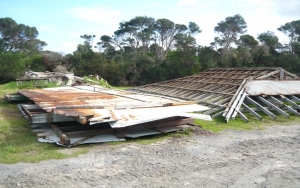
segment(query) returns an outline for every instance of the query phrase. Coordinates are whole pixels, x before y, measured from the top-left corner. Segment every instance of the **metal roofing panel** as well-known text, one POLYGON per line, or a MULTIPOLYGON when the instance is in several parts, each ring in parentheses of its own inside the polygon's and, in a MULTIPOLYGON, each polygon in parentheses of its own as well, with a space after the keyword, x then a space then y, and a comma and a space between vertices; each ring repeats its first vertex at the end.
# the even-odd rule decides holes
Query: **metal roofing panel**
MULTIPOLYGON (((171 117, 179 116, 190 117, 191 114, 180 115, 180 113, 193 112, 197 112, 209 109, 209 108, 202 105, 195 104, 195 102, 170 99, 157 96, 143 94, 131 92, 108 89, 97 86, 77 86, 75 87, 67 87, 46 89, 24 90, 19 91, 19 93, 31 99, 40 107, 50 113, 75 117, 80 122, 84 124, 88 121, 92 124, 103 122, 109 122, 112 127, 123 127, 171 117), (81 118, 85 118, 87 120, 82 120, 81 118)), ((205 119, 208 119, 205 115, 205 119)))
POLYGON ((272 80, 263 80, 259 81, 251 81, 247 83, 245 87, 245 91, 250 95, 256 96, 259 95, 296 95, 300 94, 300 80, 282 80, 278 81, 272 80))
POLYGON ((145 136, 154 135, 161 134, 161 132, 151 129, 145 129, 143 130, 137 131, 130 133, 128 133, 124 136, 130 138, 135 138, 145 136))

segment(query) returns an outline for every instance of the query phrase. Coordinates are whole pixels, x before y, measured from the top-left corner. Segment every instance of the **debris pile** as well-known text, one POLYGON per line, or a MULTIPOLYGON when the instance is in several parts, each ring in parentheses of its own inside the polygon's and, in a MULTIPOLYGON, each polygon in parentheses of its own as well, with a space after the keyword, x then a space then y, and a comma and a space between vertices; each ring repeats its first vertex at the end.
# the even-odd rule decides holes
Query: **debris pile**
POLYGON ((99 86, 82 85, 78 86, 27 90, 20 90, 17 94, 4 96, 9 101, 31 101, 32 104, 19 104, 18 106, 22 113, 31 123, 32 127, 37 134, 40 142, 54 142, 63 146, 70 147, 86 143, 94 143, 112 141, 125 141, 126 138, 134 138, 143 136, 159 134, 183 130, 188 124, 192 124, 195 118, 211 120, 210 116, 192 112, 200 112, 209 108, 191 101, 186 101, 178 99, 138 93, 126 91, 121 91, 104 88, 99 86))
MULTIPOLYGON (((132 88, 127 91, 114 90, 94 85, 76 85, 65 87, 28 90, 20 90, 17 94, 4 96, 8 101, 31 101, 31 104, 23 104, 17 105, 23 114, 31 123, 41 142, 55 142, 60 145, 71 147, 80 144, 113 141, 124 141, 129 138, 165 133, 181 130, 188 125, 192 125, 195 118, 209 120, 222 115, 226 122, 239 116, 247 123, 245 111, 262 121, 262 117, 257 111, 263 112, 275 120, 278 114, 288 118, 292 114, 300 116, 300 77, 288 72, 281 68, 242 68, 212 69, 191 76, 132 88)), ((39 79, 44 76, 30 73, 39 79)), ((49 74, 45 78, 49 79, 54 75, 49 74)))
POLYGON ((67 85, 69 86, 76 83, 81 83, 84 79, 80 77, 74 76, 74 74, 70 72, 63 72, 65 73, 57 72, 47 72, 49 71, 43 72, 39 72, 27 71, 23 77, 19 79, 16 80, 18 85, 20 85, 27 82, 32 81, 36 83, 43 82, 54 82, 58 84, 59 85, 67 85))

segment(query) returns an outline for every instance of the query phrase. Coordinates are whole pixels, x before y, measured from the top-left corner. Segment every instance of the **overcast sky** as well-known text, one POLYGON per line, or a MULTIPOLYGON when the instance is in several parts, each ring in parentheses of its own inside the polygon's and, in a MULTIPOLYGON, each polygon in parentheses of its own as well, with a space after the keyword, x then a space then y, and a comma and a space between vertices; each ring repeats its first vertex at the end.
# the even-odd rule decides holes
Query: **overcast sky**
POLYGON ((83 42, 79 35, 88 34, 96 34, 95 43, 99 41, 100 36, 105 35, 111 36, 118 27, 121 21, 127 21, 136 16, 145 16, 152 17, 156 19, 162 18, 166 18, 176 23, 187 25, 190 22, 196 22, 203 32, 197 35, 197 43, 203 46, 210 44, 217 35, 214 31, 216 24, 229 16, 233 16, 238 13, 244 18, 247 24, 248 34, 252 35, 256 38, 258 34, 269 30, 274 32, 280 38, 280 42, 288 42, 287 38, 276 29, 286 23, 295 20, 300 20, 300 0, 0 0, 0 18, 9 17, 13 19, 18 23, 36 27, 39 32, 39 38, 48 44, 45 50, 67 53, 71 53, 76 50, 78 44, 83 42))

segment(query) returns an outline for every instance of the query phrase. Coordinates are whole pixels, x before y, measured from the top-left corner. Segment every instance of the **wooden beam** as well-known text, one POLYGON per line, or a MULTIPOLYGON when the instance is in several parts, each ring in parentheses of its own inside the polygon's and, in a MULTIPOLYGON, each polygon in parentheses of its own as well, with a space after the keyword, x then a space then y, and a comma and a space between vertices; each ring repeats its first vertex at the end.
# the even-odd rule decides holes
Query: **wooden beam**
POLYGON ((60 139, 60 143, 64 145, 69 146, 70 144, 70 140, 68 136, 63 132, 54 124, 50 124, 50 126, 53 131, 60 139))
POLYGON ((202 81, 196 81, 182 80, 173 80, 176 82, 184 82, 193 83, 208 84, 224 85, 239 86, 240 84, 231 83, 221 82, 216 82, 202 81))
POLYGON ((225 115, 225 121, 228 122, 233 110, 231 107, 233 106, 231 105, 234 105, 236 101, 236 97, 237 99, 240 95, 242 90, 243 91, 244 90, 244 86, 247 81, 247 79, 243 79, 243 80, 240 86, 233 96, 228 105, 223 114, 224 117, 225 115))
POLYGON ((273 109, 287 118, 289 118, 289 114, 288 114, 282 110, 278 107, 267 100, 260 96, 255 97, 257 98, 261 101, 268 106, 272 107, 272 109, 273 109))
POLYGON ((250 112, 250 114, 254 115, 258 120, 262 121, 262 117, 252 109, 244 103, 242 103, 243 107, 248 111, 250 112))
POLYGON ((186 90, 197 91, 211 93, 221 94, 226 95, 234 95, 232 94, 227 93, 223 92, 220 92, 208 90, 200 89, 195 89, 184 87, 180 87, 165 85, 161 85, 157 84, 157 86, 162 87, 164 87, 178 89, 186 90))
POLYGON ((284 72, 285 74, 297 79, 300 78, 296 75, 291 73, 284 70, 284 72))
POLYGON ((280 69, 280 80, 283 80, 284 76, 284 69, 280 69))
POLYGON ((275 70, 277 71, 271 72, 263 76, 261 76, 255 79, 263 79, 278 73, 281 71, 279 70, 275 70))
POLYGON ((237 104, 233 113, 231 117, 234 118, 235 118, 239 111, 240 107, 244 101, 245 98, 247 94, 248 93, 244 92, 239 100, 238 104, 237 104))
POLYGON ((260 104, 256 102, 248 96, 244 97, 248 100, 247 101, 254 105, 255 105, 262 110, 265 114, 269 115, 272 119, 276 120, 276 115, 275 115, 264 107, 260 105, 260 104))

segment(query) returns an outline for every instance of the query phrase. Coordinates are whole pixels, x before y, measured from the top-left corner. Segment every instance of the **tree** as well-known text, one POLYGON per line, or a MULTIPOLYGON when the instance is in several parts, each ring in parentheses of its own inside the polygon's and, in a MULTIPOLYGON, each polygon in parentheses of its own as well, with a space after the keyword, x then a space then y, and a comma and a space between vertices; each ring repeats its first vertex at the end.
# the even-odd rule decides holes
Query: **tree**
POLYGON ((214 27, 214 31, 218 33, 220 36, 223 43, 222 50, 221 61, 223 66, 225 65, 224 62, 225 56, 228 54, 232 44, 235 42, 236 42, 238 35, 245 33, 246 31, 247 26, 245 21, 243 17, 241 15, 237 14, 232 17, 228 17, 223 21, 219 22, 215 28, 214 27))
POLYGON ((171 49, 175 39, 174 37, 179 34, 187 30, 187 28, 185 25, 181 24, 176 24, 173 22, 167 19, 158 19, 154 27, 155 28, 154 43, 161 47, 160 48, 156 48, 156 56, 160 63, 164 60, 168 53, 171 49))
POLYGON ((275 32, 269 31, 259 34, 258 38, 257 39, 264 44, 268 45, 271 49, 275 49, 278 46, 279 42, 279 38, 273 33, 275 32))
POLYGON ((220 56, 220 54, 216 51, 214 50, 212 46, 207 46, 201 47, 201 45, 198 49, 198 56, 199 60, 201 63, 201 68, 202 70, 206 70, 210 68, 217 67, 218 65, 218 60, 220 56))
POLYGON ((38 51, 42 50, 43 47, 47 45, 44 41, 37 39, 38 33, 37 29, 35 27, 31 27, 23 24, 17 24, 13 19, 9 18, 0 18, 0 48, 4 51, 10 51, 14 52, 21 51, 38 51))
POLYGON ((294 44, 293 46, 292 44, 296 42, 300 42, 300 20, 296 20, 298 21, 294 21, 286 23, 286 24, 279 27, 278 30, 282 32, 288 36, 290 41, 289 42, 289 48, 292 53, 294 44))
POLYGON ((174 48, 174 43, 175 45, 177 39, 178 46, 184 44, 186 39, 192 42, 194 35, 201 32, 198 25, 196 23, 192 22, 189 23, 188 27, 183 24, 177 24, 167 19, 160 19, 156 20, 151 17, 142 16, 138 16, 128 21, 121 22, 118 30, 116 30, 112 36, 104 35, 100 37, 100 42, 97 43, 100 50, 107 54, 108 54, 114 51, 115 55, 118 54, 125 54, 125 51, 135 54, 141 53, 146 54, 151 54, 151 57, 155 57, 157 64, 162 63, 165 58, 170 50, 174 48))
POLYGON ((22 53, 7 52, 5 53, 0 53, 0 65, 1 63, 0 70, 0 83, 3 83, 15 80, 15 79, 19 78, 24 75, 24 72, 28 67, 30 63, 30 58, 26 55, 28 54, 22 53))
POLYGON ((191 53, 195 53, 196 49, 196 39, 193 37, 197 34, 201 32, 200 28, 199 27, 196 23, 192 22, 190 22, 188 27, 186 31, 183 33, 178 33, 178 34, 174 36, 175 41, 175 45, 174 46, 179 50, 183 52, 188 52, 195 51, 191 53))
POLYGON ((95 35, 91 35, 83 34, 85 35, 81 35, 80 38, 84 39, 84 44, 86 47, 91 49, 93 46, 93 39, 97 36, 95 35))
POLYGON ((252 36, 247 34, 245 35, 240 36, 239 42, 244 46, 249 47, 247 48, 252 48, 257 45, 258 45, 259 42, 252 36))

